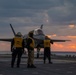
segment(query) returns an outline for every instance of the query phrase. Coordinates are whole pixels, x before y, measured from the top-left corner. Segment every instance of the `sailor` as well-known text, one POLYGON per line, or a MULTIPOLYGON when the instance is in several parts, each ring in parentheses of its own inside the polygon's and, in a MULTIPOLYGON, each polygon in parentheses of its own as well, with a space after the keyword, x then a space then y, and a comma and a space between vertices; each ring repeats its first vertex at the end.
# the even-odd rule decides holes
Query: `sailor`
POLYGON ((47 57, 50 64, 51 63, 52 65, 51 59, 51 55, 50 57, 51 53, 50 50, 51 52, 50 47, 50 43, 54 44, 53 43, 53 42, 50 41, 46 35, 44 42, 44 65, 47 57))
POLYGON ((20 32, 19 31, 13 39, 11 43, 11 49, 12 55, 11 66, 13 69, 15 61, 17 55, 17 68, 21 67, 20 66, 21 57, 24 51, 24 41, 20 32))
POLYGON ((27 45, 28 53, 28 57, 27 68, 36 68, 36 66, 34 64, 34 45, 35 45, 33 36, 33 32, 31 32, 33 31, 29 32, 27 40, 27 45))

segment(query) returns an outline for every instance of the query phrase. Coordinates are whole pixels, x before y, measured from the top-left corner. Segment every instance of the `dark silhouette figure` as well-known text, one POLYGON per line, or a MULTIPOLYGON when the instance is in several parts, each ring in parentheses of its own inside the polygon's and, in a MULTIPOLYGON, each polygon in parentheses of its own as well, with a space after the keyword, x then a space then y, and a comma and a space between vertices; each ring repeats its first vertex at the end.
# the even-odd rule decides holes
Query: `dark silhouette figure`
POLYGON ((17 56, 17 66, 19 69, 20 65, 21 57, 24 51, 24 41, 22 37, 20 36, 22 36, 20 32, 18 33, 17 34, 13 39, 11 43, 11 49, 12 55, 11 66, 13 69, 15 61, 15 60, 17 56))
POLYGON ((33 36, 33 32, 29 32, 29 35, 27 39, 27 45, 28 53, 28 57, 27 68, 36 68, 36 66, 34 64, 34 44, 35 46, 33 36))
POLYGON ((51 60, 51 56, 50 43, 54 44, 52 43, 54 42, 52 42, 46 37, 45 36, 44 45, 44 65, 46 61, 46 58, 48 58, 49 63, 52 64, 51 60))

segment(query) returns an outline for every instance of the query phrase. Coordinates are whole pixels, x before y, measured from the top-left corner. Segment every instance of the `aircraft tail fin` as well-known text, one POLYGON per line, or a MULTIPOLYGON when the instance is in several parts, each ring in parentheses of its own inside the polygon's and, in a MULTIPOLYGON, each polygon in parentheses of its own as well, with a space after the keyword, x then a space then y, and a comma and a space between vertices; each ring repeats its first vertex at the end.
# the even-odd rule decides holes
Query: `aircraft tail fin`
POLYGON ((40 29, 43 29, 43 23, 40 27, 40 29))
POLYGON ((13 32, 14 36, 16 35, 15 31, 11 24, 10 25, 10 26, 13 32))

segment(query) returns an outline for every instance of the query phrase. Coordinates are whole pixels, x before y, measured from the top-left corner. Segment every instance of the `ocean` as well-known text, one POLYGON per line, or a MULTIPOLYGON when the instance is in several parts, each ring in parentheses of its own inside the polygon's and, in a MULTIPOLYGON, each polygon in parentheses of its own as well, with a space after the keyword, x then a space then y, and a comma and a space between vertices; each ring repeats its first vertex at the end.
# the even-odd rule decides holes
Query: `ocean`
MULTIPOLYGON (((58 55, 64 56, 69 55, 74 56, 72 55, 76 56, 76 52, 56 52, 58 51, 54 52, 56 51, 53 52, 52 50, 51 54, 55 55, 53 54, 58 55)), ((11 51, 0 51, 0 54, 11 54, 11 51)), ((38 53, 41 54, 43 54, 43 52, 38 53)), ((37 52, 34 53, 37 54, 37 52)))
POLYGON ((52 54, 54 54, 64 56, 68 55, 75 56, 76 56, 76 52, 52 52, 52 54))

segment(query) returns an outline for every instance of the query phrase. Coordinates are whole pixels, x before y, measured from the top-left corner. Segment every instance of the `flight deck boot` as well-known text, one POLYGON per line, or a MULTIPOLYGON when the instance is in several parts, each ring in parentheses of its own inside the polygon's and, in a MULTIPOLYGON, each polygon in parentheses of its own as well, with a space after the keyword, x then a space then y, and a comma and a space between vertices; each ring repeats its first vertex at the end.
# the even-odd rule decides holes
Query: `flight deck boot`
POLYGON ((31 67, 32 68, 36 68, 36 66, 32 64, 31 67))
POLYGON ((31 68, 31 65, 29 64, 28 63, 27 68, 31 68))

